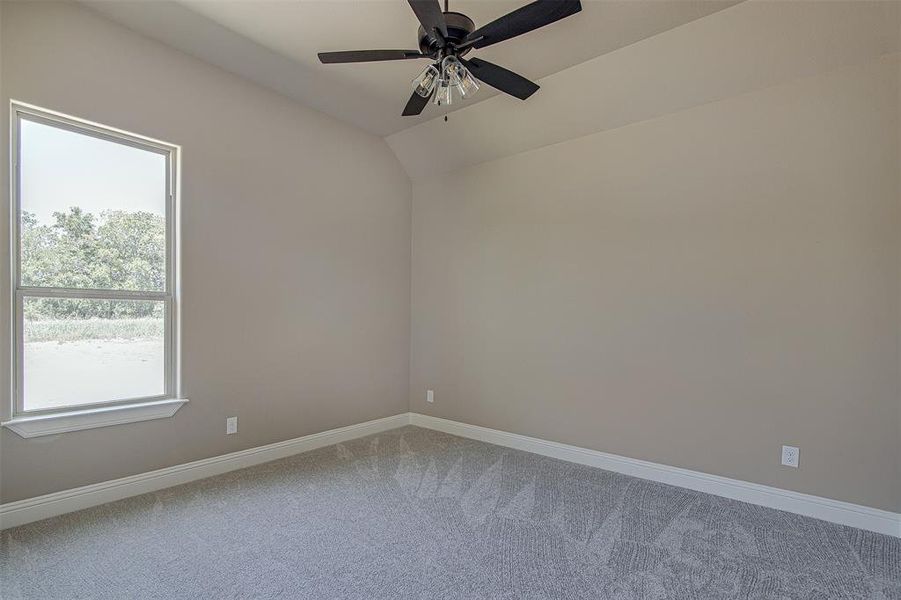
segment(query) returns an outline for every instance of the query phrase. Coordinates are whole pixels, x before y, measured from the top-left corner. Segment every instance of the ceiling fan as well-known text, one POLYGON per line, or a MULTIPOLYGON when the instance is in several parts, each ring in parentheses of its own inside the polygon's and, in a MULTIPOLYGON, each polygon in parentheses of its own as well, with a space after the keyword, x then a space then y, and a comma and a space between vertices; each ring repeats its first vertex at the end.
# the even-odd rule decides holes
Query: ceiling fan
POLYGON ((403 111, 404 116, 419 115, 433 96, 435 105, 448 105, 452 103, 454 91, 463 98, 469 97, 479 89, 478 80, 524 101, 539 89, 538 85, 521 76, 502 67, 478 58, 463 59, 471 50, 485 47, 518 36, 579 12, 581 8, 580 0, 536 0, 477 29, 470 18, 461 13, 448 11, 448 0, 445 0, 443 12, 438 0, 407 0, 421 25, 418 30, 419 50, 359 50, 319 53, 318 57, 323 64, 420 59, 428 59, 434 61, 412 81, 414 91, 403 111))

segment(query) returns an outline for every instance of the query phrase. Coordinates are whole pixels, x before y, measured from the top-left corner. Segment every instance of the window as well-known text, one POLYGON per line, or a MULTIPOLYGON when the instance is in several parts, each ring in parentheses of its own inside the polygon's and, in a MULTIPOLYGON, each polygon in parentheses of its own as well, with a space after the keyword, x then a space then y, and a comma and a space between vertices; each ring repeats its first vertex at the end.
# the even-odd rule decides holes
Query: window
POLYGON ((76 429, 93 426, 83 415, 104 415, 105 423, 133 420, 112 409, 139 407, 142 418, 148 418, 148 408, 163 406, 173 414, 180 404, 168 402, 176 398, 175 205, 177 147, 19 104, 12 104, 12 305, 14 408, 10 425, 39 422, 47 425, 47 417, 65 415, 78 421, 76 429))

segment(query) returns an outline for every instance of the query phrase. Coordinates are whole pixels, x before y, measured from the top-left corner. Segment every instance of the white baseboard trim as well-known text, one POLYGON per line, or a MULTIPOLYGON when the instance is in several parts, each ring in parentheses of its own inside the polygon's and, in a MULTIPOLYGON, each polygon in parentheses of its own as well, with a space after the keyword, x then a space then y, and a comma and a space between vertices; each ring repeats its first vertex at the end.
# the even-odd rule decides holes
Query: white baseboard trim
POLYGON ((244 468, 330 445, 400 427, 410 423, 409 412, 393 416, 330 430, 297 438, 135 475, 0 505, 0 530, 145 493, 150 492, 244 468))
POLYGON ((699 472, 616 455, 565 444, 411 412, 410 423, 414 425, 447 433, 620 473, 806 516, 894 536, 901 537, 901 514, 835 500, 699 472))
POLYGON ((197 480, 411 424, 464 437, 694 490, 894 536, 901 537, 901 514, 835 500, 655 463, 416 413, 405 413, 397 415, 140 474, 0 505, 0 530, 197 480))

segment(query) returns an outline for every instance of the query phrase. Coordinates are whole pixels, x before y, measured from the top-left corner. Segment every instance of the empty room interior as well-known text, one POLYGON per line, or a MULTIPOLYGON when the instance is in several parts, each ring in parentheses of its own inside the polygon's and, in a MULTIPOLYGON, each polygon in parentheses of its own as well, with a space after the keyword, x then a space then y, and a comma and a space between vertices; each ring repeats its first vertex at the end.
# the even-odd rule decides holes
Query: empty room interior
POLYGON ((900 600, 901 592, 901 0, 0 0, 0 248, 0 599, 141 599, 756 600, 900 600))

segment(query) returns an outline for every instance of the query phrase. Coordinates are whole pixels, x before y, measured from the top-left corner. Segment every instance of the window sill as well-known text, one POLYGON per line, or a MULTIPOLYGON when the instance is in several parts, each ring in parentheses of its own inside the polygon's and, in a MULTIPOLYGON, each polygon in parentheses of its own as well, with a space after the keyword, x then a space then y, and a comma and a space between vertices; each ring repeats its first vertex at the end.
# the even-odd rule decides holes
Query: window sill
POLYGON ((28 416, 20 416, 1 423, 2 427, 7 427, 23 438, 29 438, 135 422, 172 417, 188 400, 186 399, 166 399, 139 403, 70 411, 44 415, 28 416))

